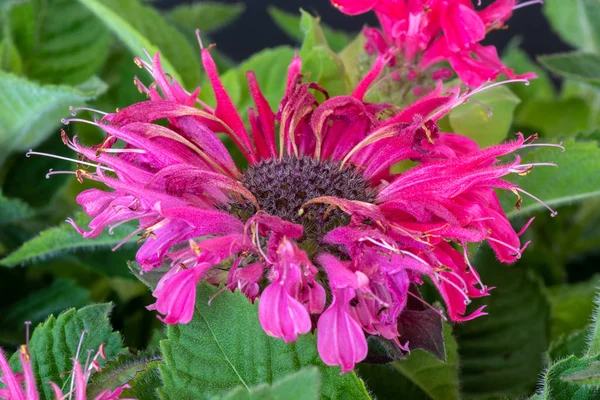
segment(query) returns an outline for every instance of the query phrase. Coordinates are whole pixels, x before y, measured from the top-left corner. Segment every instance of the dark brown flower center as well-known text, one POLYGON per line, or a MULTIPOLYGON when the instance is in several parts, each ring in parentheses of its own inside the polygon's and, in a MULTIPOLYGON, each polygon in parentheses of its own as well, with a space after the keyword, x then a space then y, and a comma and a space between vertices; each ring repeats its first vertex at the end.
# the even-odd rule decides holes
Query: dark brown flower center
POLYGON ((313 246, 319 246, 323 236, 334 228, 348 224, 350 220, 348 215, 336 208, 327 213, 328 204, 313 204, 303 207, 306 202, 317 197, 332 196, 350 200, 357 200, 365 202, 374 202, 375 192, 357 169, 349 166, 340 169, 340 162, 316 160, 310 157, 285 157, 281 160, 275 159, 263 161, 247 169, 242 179, 242 184, 255 195, 261 210, 291 222, 303 225, 305 234, 300 244, 309 254, 313 252, 313 246))

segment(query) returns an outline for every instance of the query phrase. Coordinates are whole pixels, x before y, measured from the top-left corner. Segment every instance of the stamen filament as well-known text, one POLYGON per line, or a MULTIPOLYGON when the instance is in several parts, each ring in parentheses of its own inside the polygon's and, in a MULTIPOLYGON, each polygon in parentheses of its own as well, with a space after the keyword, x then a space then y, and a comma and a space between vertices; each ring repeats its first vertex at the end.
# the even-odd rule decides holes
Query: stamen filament
POLYGON ((26 157, 30 157, 32 155, 37 155, 64 160, 78 164, 92 166, 90 167, 95 167, 101 169, 112 172, 116 172, 113 169, 96 164, 91 163, 79 160, 72 159, 65 157, 60 156, 47 153, 38 152, 34 152, 31 148, 26 154, 26 157))
POLYGON ((514 189, 525 194, 529 196, 540 203, 541 204, 551 212, 551 217, 554 217, 559 213, 553 209, 547 204, 537 197, 530 193, 518 187, 514 189))
POLYGON ((108 115, 108 113, 98 110, 92 108, 84 107, 77 107, 69 106, 69 110, 72 116, 76 116, 78 110, 79 111, 88 111, 96 113, 103 115, 108 115))
POLYGON ((543 0, 529 0, 531 1, 526 1, 522 3, 518 4, 513 7, 513 11, 518 9, 532 5, 537 4, 544 5, 543 0))

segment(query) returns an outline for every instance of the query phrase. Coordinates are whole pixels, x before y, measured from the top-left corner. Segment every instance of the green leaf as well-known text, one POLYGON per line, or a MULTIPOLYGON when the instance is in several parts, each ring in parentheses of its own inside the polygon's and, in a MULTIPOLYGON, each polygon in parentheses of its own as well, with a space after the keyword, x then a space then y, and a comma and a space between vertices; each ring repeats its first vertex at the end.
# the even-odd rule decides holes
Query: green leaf
POLYGON ((351 87, 356 87, 360 81, 362 77, 366 75, 372 61, 369 56, 364 50, 364 47, 366 39, 364 35, 360 32, 339 54, 349 78, 351 87))
POLYGON ((306 367, 297 372, 288 375, 278 380, 271 386, 265 384, 249 389, 240 386, 223 397, 217 396, 213 399, 234 400, 316 400, 320 398, 319 394, 320 378, 318 369, 315 367, 306 367))
POLYGON ((164 69, 185 86, 192 87, 200 82, 200 71, 199 52, 194 50, 181 33, 174 27, 168 24, 155 9, 142 5, 135 0, 79 0, 97 16, 129 49, 135 55, 146 60, 143 50, 147 50, 152 56, 157 52, 161 52, 161 59, 164 69))
POLYGON ((600 291, 599 291, 594 301, 595 305, 595 309, 592 315, 592 324, 589 335, 589 341, 587 350, 586 355, 595 357, 600 356, 600 291))
MULTIPOLYGON (((69 383, 71 375, 67 373, 73 369, 73 359, 77 353, 77 349, 80 348, 78 359, 81 364, 85 364, 89 350, 95 353, 103 342, 105 346, 105 353, 108 361, 114 360, 123 350, 119 333, 112 331, 109 320, 112 304, 94 304, 78 310, 72 309, 63 313, 56 318, 52 315, 44 323, 37 326, 33 333, 29 342, 29 348, 34 374, 38 388, 45 399, 50 399, 54 398, 49 382, 54 382, 60 387, 69 383), (84 329, 86 333, 80 341, 84 329)), ((11 357, 11 365, 16 366, 18 362, 18 352, 11 357)))
POLYGON ((574 331, 582 329, 589 323, 589 316, 593 310, 593 301, 596 289, 600 283, 600 277, 596 276, 588 281, 576 284, 562 285, 550 288, 548 292, 551 305, 551 339, 553 340, 562 335, 568 336, 574 331))
POLYGON ((27 76, 43 83, 66 84, 75 85, 85 81, 97 73, 104 63, 108 52, 111 39, 110 33, 98 20, 94 19, 92 14, 76 0, 48 0, 44 1, 32 2, 34 6, 34 20, 36 21, 35 44, 31 52, 23 52, 26 72, 27 76))
POLYGON ((397 398, 401 392, 403 399, 418 400, 432 400, 422 389, 405 377, 395 368, 390 364, 378 364, 360 363, 358 366, 358 375, 364 380, 367 387, 375 399, 393 399, 397 398))
POLYGON ((523 396, 532 392, 543 368, 542 356, 548 345, 550 307, 540 280, 530 271, 524 269, 524 265, 507 266, 499 263, 490 249, 486 247, 479 250, 473 264, 480 274, 484 283, 495 288, 488 297, 477 299, 469 307, 474 310, 485 304, 487 315, 456 326, 455 331, 457 337, 461 368, 461 375, 460 379, 465 397, 508 396, 523 396))
POLYGON ((543 56, 539 56, 538 59, 543 65, 551 71, 561 76, 577 80, 596 84, 600 83, 600 55, 580 52, 555 54, 543 56))
POLYGON ((304 35, 304 40, 299 54, 303 62, 302 71, 309 76, 310 81, 315 82, 324 87, 331 96, 346 94, 350 92, 350 80, 345 70, 344 63, 339 55, 332 51, 328 44, 324 33, 319 24, 319 20, 301 9, 301 28, 304 35))
POLYGON ((444 341, 446 353, 446 361, 441 361, 437 357, 422 349, 417 349, 412 351, 405 360, 391 363, 392 367, 399 371, 402 375, 414 383, 426 393, 434 400, 450 400, 459 398, 458 359, 456 342, 452 335, 452 330, 448 324, 444 324, 444 341))
POLYGON ((87 393, 88 397, 94 398, 107 389, 114 390, 126 384, 130 384, 140 374, 146 371, 163 358, 158 354, 143 354, 129 354, 121 355, 114 361, 110 363, 103 369, 95 374, 91 382, 88 386, 87 393))
POLYGON ((159 371, 159 367, 162 363, 162 361, 155 361, 148 364, 146 369, 140 372, 138 372, 134 379, 129 382, 130 388, 124 391, 122 397, 125 398, 130 398, 148 400, 159 400, 158 389, 163 386, 159 371))
MULTIPOLYGON (((5 258, 0 261, 2 265, 13 267, 17 265, 52 258, 64 253, 78 250, 82 251, 91 252, 98 250, 110 249, 118 244, 128 235, 132 232, 133 228, 128 224, 126 224, 116 227, 111 235, 106 231, 94 239, 88 239, 84 238, 69 223, 64 223, 59 226, 51 228, 41 232, 38 236, 26 242, 18 249, 5 258)), ((78 225, 85 227, 89 223, 90 219, 81 212, 75 219, 78 225)))
MULTIPOLYGON (((283 31, 291 38, 299 42, 302 42, 304 38, 304 34, 301 28, 301 15, 298 15, 284 11, 274 6, 269 6, 267 10, 270 16, 279 27, 283 31)), ((335 30, 321 23, 321 28, 325 37, 327 42, 333 51, 338 52, 343 50, 348 44, 350 40, 349 35, 345 32, 335 30)))
POLYGON ((164 399, 194 398, 198 399, 221 395, 239 386, 248 389, 262 383, 270 384, 306 366, 313 365, 319 367, 321 378, 321 395, 327 398, 369 399, 362 382, 351 372, 340 376, 340 367, 326 367, 319 359, 314 336, 302 335, 296 342, 288 344, 266 335, 259 324, 256 304, 252 304, 239 292, 225 291, 214 298, 209 306, 208 301, 219 289, 204 284, 198 287, 195 315, 190 323, 183 325, 170 325, 168 329, 168 339, 160 343, 165 364, 159 367, 165 387, 159 392, 164 399))
POLYGON ((568 382, 583 385, 591 385, 600 386, 600 362, 590 362, 585 369, 579 369, 575 371, 569 370, 561 375, 561 380, 568 382))
POLYGON ((47 318, 50 314, 59 313, 69 308, 73 308, 82 307, 90 301, 90 295, 89 290, 79 287, 73 280, 57 279, 50 286, 36 291, 30 295, 20 300, 10 307, 3 320, 13 326, 17 326, 25 321, 31 321, 34 325, 47 318))
POLYGON ((542 391, 539 395, 540 400, 584 400, 596 398, 596 396, 599 392, 599 388, 591 386, 583 386, 569 382, 563 378, 563 375, 570 376, 588 368, 589 364, 600 359, 600 356, 593 359, 579 359, 574 356, 570 357, 556 363, 549 368, 544 375, 543 380, 543 387, 542 391))
POLYGON ((590 115, 591 111, 587 102, 580 98, 569 98, 567 99, 553 99, 549 100, 541 99, 532 99, 524 102, 518 109, 515 121, 519 126, 527 127, 539 133, 543 138, 554 137, 566 137, 590 130, 590 115), (569 115, 569 118, 564 118, 564 115, 569 115))
POLYGON ((6 37, 0 41, 0 70, 16 74, 21 74, 23 69, 23 63, 21 57, 17 48, 14 44, 10 38, 6 37))
MULTIPOLYGON (((585 101, 586 107, 588 110, 588 120, 587 125, 590 132, 600 129, 600 87, 588 83, 566 79, 563 83, 563 87, 561 95, 561 100, 576 99, 585 101)), ((572 114, 567 111, 568 116, 572 114)))
POLYGON ((207 1, 191 4, 181 4, 175 7, 167 14, 167 18, 174 23, 187 30, 192 33, 198 28, 202 34, 214 32, 232 23, 240 17, 246 9, 244 3, 233 3, 229 4, 207 1))
MULTIPOLYGON (((512 176, 511 180, 525 190, 534 195, 553 207, 574 203, 585 199, 600 195, 600 150, 596 142, 577 142, 570 140, 564 143, 566 151, 562 153, 559 149, 551 148, 541 148, 527 153, 522 159, 522 163, 543 162, 555 162, 559 168, 545 167, 538 167, 526 176, 512 176)), ((514 209, 515 199, 513 195, 502 196, 502 203, 509 218, 526 215, 544 208, 543 205, 528 197, 524 196, 520 211, 514 209)))
POLYGON ((457 107, 449 113, 449 122, 454 132, 469 137, 474 140, 482 147, 500 143, 505 139, 510 129, 513 118, 513 113, 516 107, 520 103, 520 99, 516 96, 505 86, 500 86, 476 95, 472 97, 473 102, 468 102, 457 107), (480 104, 482 104, 494 110, 490 112, 480 104))
POLYGON ((600 50, 600 25, 598 24, 600 9, 600 3, 596 0, 572 0, 568 1, 560 0, 546 0, 542 9, 544 13, 550 22, 552 27, 561 37, 564 41, 577 48, 588 51, 600 50))
POLYGON ((554 341, 546 353, 547 364, 551 365, 555 362, 573 355, 577 357, 583 357, 587 349, 587 342, 586 337, 589 327, 586 327, 586 329, 575 331, 566 337, 561 337, 554 341))
POLYGON ((33 214, 33 210, 25 203, 17 199, 13 199, 5 197, 2 193, 2 191, 0 188, 0 226, 8 224, 27 218, 31 217, 33 214))
POLYGON ((40 85, 9 73, 0 72, 0 163, 10 152, 26 150, 39 144, 60 125, 60 118, 68 115, 68 106, 80 106, 93 99, 106 88, 96 79, 93 88, 80 89, 66 86, 40 85))

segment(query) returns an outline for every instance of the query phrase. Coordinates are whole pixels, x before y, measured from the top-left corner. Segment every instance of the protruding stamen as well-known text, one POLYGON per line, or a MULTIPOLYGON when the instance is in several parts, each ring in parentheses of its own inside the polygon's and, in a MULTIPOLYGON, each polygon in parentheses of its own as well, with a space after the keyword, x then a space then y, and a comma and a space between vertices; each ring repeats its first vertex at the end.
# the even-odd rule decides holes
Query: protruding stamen
POLYGON ((544 143, 534 143, 524 144, 520 147, 522 148, 533 147, 552 147, 559 148, 563 151, 561 152, 565 152, 565 149, 561 142, 558 143, 560 144, 544 143))
POLYGON ((482 294, 486 293, 487 289, 487 285, 484 285, 475 269, 473 267, 469 259, 468 255, 468 251, 466 245, 462 244, 464 258, 465 264, 466 262, 468 269, 469 267, 469 272, 471 272, 473 276, 477 281, 480 286, 480 293, 482 294))
POLYGON ((90 121, 88 120, 77 118, 62 118, 61 121, 61 123, 65 125, 69 125, 72 122, 79 122, 84 123, 98 127, 100 126, 95 122, 90 121))
POLYGON ((471 304, 471 300, 468 296, 463 289, 462 289, 456 284, 449 279, 438 273, 436 273, 435 276, 440 279, 447 283, 456 289, 461 295, 464 299, 465 305, 471 304))
POLYGON ((76 171, 54 171, 53 169, 49 169, 49 172, 45 175, 46 179, 48 179, 53 175, 62 175, 60 174, 69 175, 77 175, 76 171))
POLYGON ((551 212, 551 217, 554 217, 559 213, 553 209, 547 204, 537 197, 526 191, 516 186, 515 190, 516 190, 527 195, 537 201, 541 204, 551 212))
POLYGON ((103 115, 108 115, 108 113, 98 110, 92 108, 84 107, 77 107, 69 106, 69 110, 72 116, 76 116, 78 111, 89 111, 95 113, 97 113, 103 115))
POLYGON ((513 11, 518 9, 526 7, 532 5, 537 4, 544 5, 543 0, 531 0, 518 4, 513 7, 513 11))
POLYGON ((510 172, 515 173, 521 175, 526 175, 533 170, 534 167, 541 166, 545 166, 558 167, 558 165, 554 163, 529 163, 527 164, 523 164, 517 165, 509 169, 510 172))
POLYGON ((114 170, 108 167, 104 167, 104 166, 83 161, 69 158, 56 155, 47 153, 35 152, 31 149, 28 149, 30 150, 26 153, 26 157, 30 157, 32 155, 37 155, 64 160, 78 164, 92 166, 90 167, 95 167, 106 171, 115 172, 114 170))

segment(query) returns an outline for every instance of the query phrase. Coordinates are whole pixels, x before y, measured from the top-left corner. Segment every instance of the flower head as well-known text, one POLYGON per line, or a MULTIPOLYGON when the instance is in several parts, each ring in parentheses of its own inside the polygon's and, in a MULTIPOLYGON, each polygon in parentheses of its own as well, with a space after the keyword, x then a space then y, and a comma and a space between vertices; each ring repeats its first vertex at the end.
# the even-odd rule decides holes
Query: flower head
POLYGON ((365 50, 370 54, 378 53, 388 56, 388 64, 396 73, 396 81, 402 73, 406 79, 423 83, 451 77, 452 72, 443 67, 435 67, 448 62, 461 81, 469 86, 476 87, 502 74, 512 79, 521 77, 532 78, 536 76, 531 73, 518 76, 500 61, 496 48, 490 45, 486 46, 480 44, 489 31, 503 28, 515 9, 530 4, 542 2, 538 0, 517 4, 516 0, 497 0, 482 10, 477 11, 470 0, 331 0, 333 5, 346 14, 355 15, 374 10, 380 22, 381 29, 367 28, 363 31, 366 38, 365 50))
POLYGON ((152 75, 156 83, 147 87, 136 81, 149 100, 126 107, 91 123, 106 132, 106 140, 91 149, 65 137, 65 142, 85 160, 76 176, 104 183, 110 190, 90 189, 76 199, 93 219, 88 230, 75 227, 88 237, 126 221, 139 220, 137 232, 144 241, 136 256, 144 272, 167 264, 171 267, 153 292, 157 302, 151 307, 163 315, 166 323, 187 323, 192 317, 197 283, 201 280, 224 284, 230 290, 238 289, 251 299, 260 298, 258 320, 269 335, 291 342, 314 327, 311 316, 317 317, 318 347, 324 361, 348 371, 367 354, 365 334, 383 336, 400 344, 396 321, 406 305, 410 284, 423 284, 423 277, 430 277, 446 302, 451 320, 464 321, 484 314, 481 309, 468 311, 471 299, 489 294, 469 262, 466 244, 487 240, 504 263, 518 260, 524 247, 499 205, 494 188, 521 191, 517 186, 503 179, 507 174, 527 172, 532 166, 515 161, 501 165, 499 158, 532 144, 519 135, 516 141, 481 150, 470 139, 438 131, 436 120, 477 91, 461 96, 455 91, 446 93, 440 88, 394 116, 387 105, 365 103, 361 97, 382 68, 378 62, 352 95, 328 98, 324 88, 302 80, 300 59, 296 56, 290 64, 286 92, 276 114, 269 107, 252 72, 247 77, 256 108, 249 111, 249 132, 219 79, 208 49, 202 49, 202 59, 217 98, 215 109, 197 100, 198 90, 190 94, 163 73, 158 54, 149 62, 138 60, 152 75), (240 171, 216 133, 228 134, 248 160, 249 166, 240 171), (410 158, 420 165, 402 174, 390 174, 391 165, 410 158), (225 282, 216 268, 230 268, 225 282), (327 99, 320 103, 316 91, 327 99), (327 292, 333 299, 327 304, 327 292))

